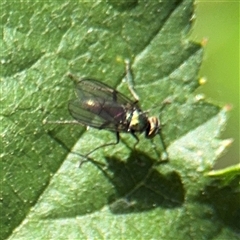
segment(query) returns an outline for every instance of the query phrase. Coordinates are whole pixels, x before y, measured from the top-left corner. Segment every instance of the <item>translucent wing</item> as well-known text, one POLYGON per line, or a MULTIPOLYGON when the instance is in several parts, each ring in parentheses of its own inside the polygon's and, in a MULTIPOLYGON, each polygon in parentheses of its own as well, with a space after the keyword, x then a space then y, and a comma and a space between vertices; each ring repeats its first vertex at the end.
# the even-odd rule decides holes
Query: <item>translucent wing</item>
POLYGON ((120 131, 127 132, 129 124, 126 118, 126 114, 130 112, 135 108, 136 108, 135 103, 125 96, 112 88, 96 80, 88 79, 83 79, 76 83, 76 91, 77 99, 69 102, 69 110, 74 119, 85 125, 100 129, 106 129, 112 131, 120 131))

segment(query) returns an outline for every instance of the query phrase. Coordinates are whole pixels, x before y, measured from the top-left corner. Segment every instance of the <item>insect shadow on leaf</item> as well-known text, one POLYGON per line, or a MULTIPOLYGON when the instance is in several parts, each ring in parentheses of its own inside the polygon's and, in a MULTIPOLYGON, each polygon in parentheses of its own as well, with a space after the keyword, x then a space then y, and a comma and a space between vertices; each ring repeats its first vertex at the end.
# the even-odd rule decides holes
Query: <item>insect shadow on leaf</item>
POLYGON ((173 208, 181 206, 183 204, 185 196, 185 192, 181 178, 177 172, 173 171, 166 174, 161 174, 156 167, 156 161, 145 153, 139 150, 136 155, 133 151, 126 162, 113 157, 106 157, 106 160, 109 165, 107 171, 112 173, 109 178, 116 190, 114 194, 108 198, 110 211, 116 214, 120 214, 137 212, 148 211, 157 207, 164 208, 173 208), (137 164, 140 162, 145 164, 137 164))

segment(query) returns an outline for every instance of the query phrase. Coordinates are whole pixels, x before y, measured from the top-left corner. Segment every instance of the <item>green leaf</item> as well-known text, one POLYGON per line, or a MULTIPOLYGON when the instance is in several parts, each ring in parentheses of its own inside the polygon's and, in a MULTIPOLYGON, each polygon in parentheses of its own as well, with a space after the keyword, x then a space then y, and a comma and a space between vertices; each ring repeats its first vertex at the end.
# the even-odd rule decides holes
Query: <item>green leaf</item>
POLYGON ((184 239, 237 239, 240 231, 238 222, 239 216, 239 171, 234 171, 225 185, 207 175, 217 159, 227 148, 229 141, 218 139, 226 123, 226 109, 211 104, 193 92, 199 86, 198 75, 203 53, 201 45, 188 41, 188 36, 193 14, 193 4, 191 0, 179 1, 106 1, 102 2, 52 1, 23 2, 2 0, 1 33, 1 126, 1 239, 184 239), (93 153, 90 157, 95 161, 84 163, 79 169, 80 154, 85 154, 101 144, 112 142, 116 139, 113 133, 92 129, 86 130, 85 126, 71 125, 43 124, 43 120, 71 120, 67 107, 68 101, 74 97, 73 83, 65 76, 69 72, 80 77, 93 77, 102 81, 131 97, 124 81, 126 59, 130 60, 134 77, 134 86, 140 98, 141 108, 151 115, 160 117, 162 125, 162 133, 169 157, 168 163, 160 162, 162 150, 158 136, 152 142, 139 135, 140 141, 134 150, 135 139, 129 134, 122 134, 120 143, 115 146, 103 148, 93 153), (166 99, 171 102, 160 112, 163 103, 166 99))

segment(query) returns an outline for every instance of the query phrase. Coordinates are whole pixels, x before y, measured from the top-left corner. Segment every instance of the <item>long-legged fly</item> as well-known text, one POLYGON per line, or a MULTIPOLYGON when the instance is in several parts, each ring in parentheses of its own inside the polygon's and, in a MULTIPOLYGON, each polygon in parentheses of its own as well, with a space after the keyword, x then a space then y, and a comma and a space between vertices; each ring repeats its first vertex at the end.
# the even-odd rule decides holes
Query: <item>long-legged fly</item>
POLYGON ((136 101, 133 101, 121 93, 109 86, 97 80, 85 78, 78 80, 71 74, 67 75, 74 80, 76 94, 77 98, 69 102, 68 107, 70 114, 76 121, 66 121, 62 122, 58 121, 53 123, 69 124, 79 124, 92 127, 98 129, 105 129, 116 133, 116 142, 111 143, 107 143, 98 147, 97 147, 85 155, 85 158, 98 149, 106 146, 118 144, 120 139, 120 133, 130 133, 137 141, 135 145, 137 144, 139 140, 136 133, 140 133, 145 132, 145 137, 150 139, 159 134, 165 152, 166 149, 161 134, 160 127, 161 129, 160 120, 156 117, 148 117, 146 113, 141 110, 138 105, 138 97, 131 85, 129 87, 136 101))

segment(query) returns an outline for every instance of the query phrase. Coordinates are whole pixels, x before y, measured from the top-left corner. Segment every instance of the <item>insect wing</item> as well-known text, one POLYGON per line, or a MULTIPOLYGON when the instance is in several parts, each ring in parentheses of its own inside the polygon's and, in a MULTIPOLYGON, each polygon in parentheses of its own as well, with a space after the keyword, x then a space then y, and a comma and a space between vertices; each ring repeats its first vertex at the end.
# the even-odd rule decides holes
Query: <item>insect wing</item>
POLYGON ((126 111, 133 109, 135 105, 132 101, 122 94, 107 85, 95 80, 89 79, 83 79, 76 83, 76 91, 77 99, 69 102, 69 110, 71 114, 76 120, 85 125, 100 129, 106 129, 112 131, 128 131, 128 126, 126 123, 126 111))

